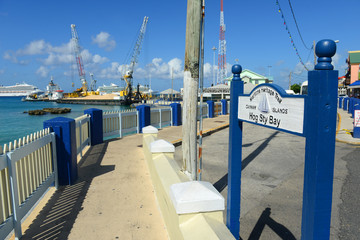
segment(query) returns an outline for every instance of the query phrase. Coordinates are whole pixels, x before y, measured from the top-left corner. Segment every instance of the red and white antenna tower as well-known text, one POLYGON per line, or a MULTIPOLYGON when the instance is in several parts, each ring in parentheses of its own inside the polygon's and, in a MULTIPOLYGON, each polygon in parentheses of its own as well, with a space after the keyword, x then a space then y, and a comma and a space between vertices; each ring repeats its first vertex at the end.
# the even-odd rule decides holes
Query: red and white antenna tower
POLYGON ((226 47, 225 32, 226 28, 224 22, 223 4, 223 0, 221 0, 220 22, 219 44, 218 53, 218 76, 217 83, 223 83, 227 75, 226 64, 226 47))

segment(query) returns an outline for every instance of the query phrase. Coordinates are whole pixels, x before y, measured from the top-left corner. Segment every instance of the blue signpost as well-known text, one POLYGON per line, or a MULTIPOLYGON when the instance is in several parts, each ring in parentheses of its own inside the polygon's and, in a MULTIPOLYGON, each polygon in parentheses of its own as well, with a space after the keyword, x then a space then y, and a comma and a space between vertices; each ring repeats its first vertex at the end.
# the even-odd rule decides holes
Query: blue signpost
POLYGON ((336 126, 337 100, 337 83, 338 71, 334 71, 331 62, 331 57, 335 55, 337 45, 331 40, 323 40, 317 43, 315 51, 318 57, 318 63, 313 71, 308 72, 308 96, 288 96, 283 89, 273 84, 260 84, 248 95, 243 95, 243 83, 240 78, 241 66, 235 65, 232 70, 234 76, 231 86, 231 102, 229 138, 229 154, 227 216, 227 225, 235 238, 239 239, 241 165, 242 125, 243 121, 306 137, 302 216, 301 239, 329 239, 330 233, 330 226, 332 195, 336 126))

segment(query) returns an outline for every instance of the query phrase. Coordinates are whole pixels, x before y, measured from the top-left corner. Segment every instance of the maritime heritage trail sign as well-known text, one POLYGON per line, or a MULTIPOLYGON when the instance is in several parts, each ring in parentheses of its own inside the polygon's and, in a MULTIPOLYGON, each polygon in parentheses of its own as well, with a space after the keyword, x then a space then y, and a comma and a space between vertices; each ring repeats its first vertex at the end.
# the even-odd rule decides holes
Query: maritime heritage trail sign
POLYGON ((282 129, 294 133, 303 134, 304 106, 304 96, 290 96, 279 86, 272 84, 260 84, 248 95, 239 96, 238 113, 238 119, 244 121, 261 125, 277 129, 282 129))
POLYGON ((237 240, 240 236, 240 209, 241 191, 242 147, 243 121, 263 127, 269 127, 281 131, 305 137, 305 158, 304 173, 301 239, 305 240, 320 239, 330 239, 330 228, 334 166, 337 104, 338 71, 334 70, 330 59, 336 54, 336 43, 331 40, 322 40, 317 43, 315 50, 318 60, 314 70, 308 72, 308 96, 290 96, 280 87, 273 84, 260 84, 248 95, 243 95, 244 85, 239 76, 242 70, 241 65, 233 65, 232 70, 234 75, 230 90, 230 115, 228 167, 228 189, 226 223, 231 232, 237 240))

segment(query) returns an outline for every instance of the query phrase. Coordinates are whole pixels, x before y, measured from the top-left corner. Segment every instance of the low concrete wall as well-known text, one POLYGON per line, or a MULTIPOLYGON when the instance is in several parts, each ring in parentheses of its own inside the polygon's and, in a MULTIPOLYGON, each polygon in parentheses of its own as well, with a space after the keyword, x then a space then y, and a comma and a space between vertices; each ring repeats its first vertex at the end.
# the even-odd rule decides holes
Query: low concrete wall
POLYGON ((175 146, 163 140, 157 140, 157 134, 158 130, 151 126, 143 128, 143 149, 146 161, 147 161, 159 205, 165 222, 170 239, 184 239, 188 240, 192 239, 196 240, 203 239, 219 239, 224 240, 235 239, 223 222, 224 199, 213 187, 210 183, 191 181, 188 176, 183 173, 174 159, 175 146))

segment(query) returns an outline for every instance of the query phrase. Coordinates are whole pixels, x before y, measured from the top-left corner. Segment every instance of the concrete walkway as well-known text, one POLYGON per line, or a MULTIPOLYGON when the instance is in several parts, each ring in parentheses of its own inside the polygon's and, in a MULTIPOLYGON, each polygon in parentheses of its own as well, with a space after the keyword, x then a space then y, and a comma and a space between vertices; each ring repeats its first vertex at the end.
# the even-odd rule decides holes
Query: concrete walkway
MULTIPOLYGON (((23 239, 150 239, 169 239, 155 196, 154 191, 142 150, 142 133, 106 142, 90 148, 78 166, 79 178, 76 184, 60 188, 56 191, 51 190, 23 223, 23 239)), ((176 144, 182 136, 181 127, 167 127, 159 131, 159 137, 176 144)), ((229 119, 228 115, 204 120, 204 133, 216 129, 226 127, 229 119)))

